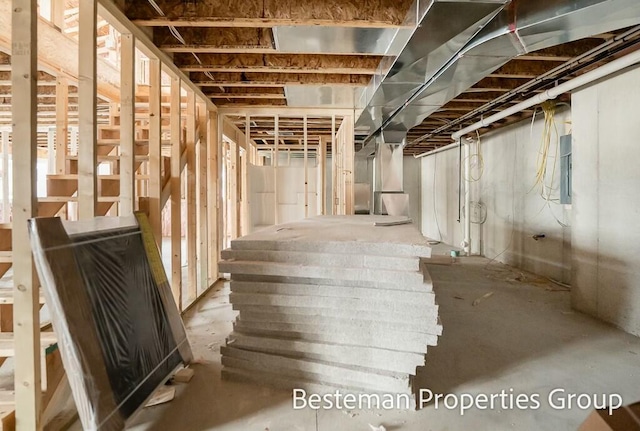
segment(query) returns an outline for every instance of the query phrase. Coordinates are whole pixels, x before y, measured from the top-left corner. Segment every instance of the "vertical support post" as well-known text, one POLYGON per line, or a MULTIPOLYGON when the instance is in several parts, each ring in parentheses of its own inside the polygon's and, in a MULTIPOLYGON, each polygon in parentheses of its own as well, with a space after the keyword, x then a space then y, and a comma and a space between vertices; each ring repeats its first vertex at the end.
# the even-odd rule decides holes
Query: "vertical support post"
POLYGON ((336 120, 335 115, 332 115, 331 130, 332 172, 332 179, 331 186, 332 184, 331 199, 331 215, 338 215, 337 208, 338 195, 337 192, 338 188, 337 181, 337 172, 338 152, 336 148, 336 120))
POLYGON ((0 132, 0 138, 2 146, 2 171, 3 175, 2 182, 3 204, 2 202, 3 216, 3 222, 7 224, 10 220, 10 213, 11 211, 9 197, 9 132, 5 131, 0 132))
POLYGON ((203 102, 199 107, 198 117, 199 133, 197 148, 198 182, 197 186, 198 196, 197 206, 198 210, 198 227, 199 233, 198 238, 199 258, 198 262, 199 266, 199 284, 200 288, 198 293, 201 294, 207 290, 209 286, 208 227, 208 211, 209 205, 207 192, 208 188, 214 186, 207 182, 208 163, 209 118, 206 106, 203 102))
POLYGON ((172 258, 171 262, 172 278, 172 291, 179 310, 182 310, 182 250, 181 213, 182 208, 181 183, 181 136, 182 132, 181 123, 181 82, 179 77, 173 76, 171 79, 170 121, 171 139, 171 242, 172 258))
POLYGON ((243 206, 241 211, 243 220, 242 234, 246 235, 250 233, 252 229, 251 202, 251 196, 249 188, 249 169, 251 164, 255 164, 256 158, 256 150, 251 140, 250 115, 245 115, 245 156, 243 160, 242 171, 243 206))
POLYGON ((353 179, 354 173, 354 115, 349 115, 342 120, 346 123, 344 129, 343 169, 344 183, 345 209, 344 214, 349 215, 355 214, 354 199, 354 183, 353 179))
POLYGON ((219 261, 221 256, 220 252, 223 250, 226 239, 226 231, 225 224, 226 212, 226 207, 223 201, 223 195, 222 191, 223 183, 221 177, 223 170, 223 163, 226 163, 223 147, 225 144, 223 138, 224 115, 217 115, 217 141, 218 145, 217 150, 217 179, 218 183, 217 190, 218 197, 217 200, 218 205, 217 220, 217 248, 218 250, 217 261, 219 261))
POLYGON ((274 136, 275 140, 274 145, 274 150, 272 159, 272 163, 274 176, 274 223, 275 225, 279 224, 279 214, 278 205, 279 201, 278 196, 278 178, 279 150, 279 114, 276 114, 274 120, 274 136))
MULTIPOLYGON (((56 163, 55 170, 57 174, 66 174, 66 160, 68 152, 68 82, 66 78, 62 77, 58 77, 56 83, 56 152, 55 156, 56 163)), ((61 3, 57 0, 53 3, 61 3)))
POLYGON ((219 159, 219 147, 218 114, 214 111, 209 112, 208 132, 207 136, 208 140, 207 193, 208 206, 207 207, 208 217, 208 256, 209 260, 208 264, 209 284, 215 282, 218 278, 219 242, 219 230, 218 226, 219 216, 219 182, 220 184, 218 163, 219 159))
POLYGON ((148 193, 149 199, 149 220, 157 244, 161 252, 162 249, 162 224, 161 215, 162 211, 161 202, 162 189, 161 152, 161 140, 162 136, 161 123, 161 64, 158 58, 150 58, 149 63, 149 116, 149 189, 148 193))
POLYGON ((64 32, 65 27, 64 12, 65 12, 66 0, 51 0, 51 22, 62 31, 64 32))
POLYGON ((121 38, 121 72, 120 91, 121 95, 120 106, 120 195, 119 207, 120 216, 132 214, 136 207, 135 196, 135 102, 135 37, 129 33, 122 33, 121 38))
POLYGON ((39 294, 35 278, 28 229, 28 219, 37 215, 36 183, 37 139, 37 27, 38 20, 37 5, 35 0, 12 0, 12 89, 13 93, 12 106, 13 142, 18 144, 13 146, 13 230, 12 234, 14 297, 15 379, 16 421, 18 431, 38 431, 42 429, 40 421, 41 397, 41 375, 39 311, 39 294))
POLYGON ((55 130, 51 128, 48 128, 47 133, 47 174, 54 174, 56 169, 55 162, 55 130))
POLYGON ((306 219, 309 215, 308 181, 308 126, 307 115, 304 115, 303 122, 303 133, 304 137, 303 141, 303 153, 304 175, 304 216, 306 219))
POLYGON ((78 215, 80 219, 90 218, 96 216, 97 190, 97 65, 96 33, 97 27, 97 2, 92 0, 79 0, 79 56, 80 60, 79 65, 78 101, 79 135, 78 170, 78 215))
POLYGON ((318 162, 318 179, 319 177, 318 184, 318 215, 326 215, 326 168, 327 140, 324 136, 319 137, 318 162))
POLYGON ((196 157, 195 150, 196 128, 196 108, 195 93, 187 89, 186 126, 187 184, 186 193, 187 209, 187 294, 188 302, 195 300, 197 296, 197 226, 196 203, 196 157))
POLYGON ((239 217, 238 205, 239 201, 238 184, 239 145, 239 144, 232 140, 229 145, 230 167, 228 174, 229 181, 228 200, 231 210, 230 214, 231 228, 231 238, 232 240, 238 237, 239 231, 239 217))

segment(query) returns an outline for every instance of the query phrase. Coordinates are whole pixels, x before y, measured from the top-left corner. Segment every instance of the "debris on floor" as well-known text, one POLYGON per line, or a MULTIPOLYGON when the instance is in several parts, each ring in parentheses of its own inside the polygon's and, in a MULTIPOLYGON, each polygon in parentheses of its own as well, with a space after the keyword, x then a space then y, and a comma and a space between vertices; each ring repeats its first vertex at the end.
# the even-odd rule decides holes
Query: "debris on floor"
POLYGON ((493 295, 494 293, 493 291, 487 293, 473 301, 472 306, 476 306, 480 304, 483 300, 487 299, 493 295))
POLYGON ((169 386, 162 386, 157 389, 149 400, 144 407, 150 407, 166 403, 171 401, 175 398, 175 394, 176 390, 175 387, 169 386))

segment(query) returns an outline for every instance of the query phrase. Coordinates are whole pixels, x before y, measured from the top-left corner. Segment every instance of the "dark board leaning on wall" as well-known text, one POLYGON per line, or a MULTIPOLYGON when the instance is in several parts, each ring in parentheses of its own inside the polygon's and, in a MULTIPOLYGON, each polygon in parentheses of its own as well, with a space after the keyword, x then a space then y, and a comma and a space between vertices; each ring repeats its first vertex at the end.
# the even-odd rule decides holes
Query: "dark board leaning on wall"
POLYGON ((63 360, 84 429, 112 431, 123 429, 127 419, 140 408, 157 387, 162 384, 176 367, 191 360, 191 352, 185 332, 163 271, 154 270, 151 263, 157 260, 136 218, 98 219, 92 222, 63 222, 58 218, 37 218, 30 221, 32 244, 36 265, 52 315, 53 325, 58 337, 63 360))

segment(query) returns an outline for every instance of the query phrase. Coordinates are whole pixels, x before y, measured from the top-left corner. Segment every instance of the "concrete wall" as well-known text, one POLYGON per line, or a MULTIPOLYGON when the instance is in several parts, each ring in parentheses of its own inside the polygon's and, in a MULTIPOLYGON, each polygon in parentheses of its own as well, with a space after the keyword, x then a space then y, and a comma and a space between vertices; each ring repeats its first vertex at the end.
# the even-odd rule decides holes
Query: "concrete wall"
POLYGON ((637 114, 640 103, 640 69, 635 69, 575 93, 572 98, 574 131, 573 136, 573 209, 572 232, 573 256, 573 278, 572 301, 575 308, 610 322, 635 335, 640 335, 640 164, 640 146, 637 141, 640 136, 640 123, 637 114))
MULTIPOLYGON (((462 179, 462 197, 467 184, 471 189, 473 209, 478 209, 478 203, 486 207, 486 220, 481 224, 472 224, 472 251, 544 276, 565 282, 570 282, 570 230, 559 223, 569 225, 571 210, 555 202, 547 202, 541 195, 539 186, 534 189, 538 155, 544 122, 543 116, 539 111, 532 129, 530 121, 525 121, 481 137, 481 144, 484 167, 481 173, 477 156, 471 158, 472 168, 471 180, 462 179), (547 238, 537 241, 533 239, 534 234, 544 234, 547 238)), ((460 205, 461 218, 458 223, 459 205, 458 178, 460 158, 459 149, 455 148, 422 159, 422 230, 424 235, 458 247, 464 238, 464 197, 460 205)), ((567 109, 556 114, 556 124, 560 135, 569 127, 569 113, 567 109)), ((555 165, 552 199, 558 199, 560 162, 555 165)), ((551 179, 553 159, 550 159, 547 179, 551 179)), ((555 156, 556 147, 554 139, 551 149, 555 156)), ((478 210, 476 221, 481 221, 482 217, 478 210)))

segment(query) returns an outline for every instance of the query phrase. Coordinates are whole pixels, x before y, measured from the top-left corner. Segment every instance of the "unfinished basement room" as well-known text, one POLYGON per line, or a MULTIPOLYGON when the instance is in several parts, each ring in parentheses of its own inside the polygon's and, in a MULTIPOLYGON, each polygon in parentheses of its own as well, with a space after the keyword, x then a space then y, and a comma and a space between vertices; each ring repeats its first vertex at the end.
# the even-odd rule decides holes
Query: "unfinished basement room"
POLYGON ((0 431, 640 431, 640 0, 73 0, 0 0, 0 431))

